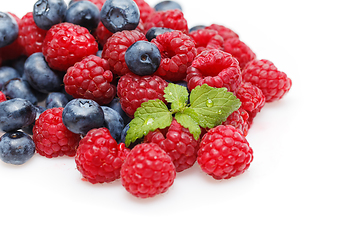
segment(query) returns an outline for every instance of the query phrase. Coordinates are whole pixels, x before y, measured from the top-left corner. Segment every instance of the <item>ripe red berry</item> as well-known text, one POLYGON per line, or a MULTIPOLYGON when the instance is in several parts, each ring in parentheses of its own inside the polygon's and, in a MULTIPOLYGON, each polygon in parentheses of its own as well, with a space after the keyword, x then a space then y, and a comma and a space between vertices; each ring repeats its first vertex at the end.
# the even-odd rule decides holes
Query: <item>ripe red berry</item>
POLYGON ((226 120, 226 121, 221 124, 224 125, 231 125, 238 129, 243 133, 244 137, 246 137, 250 126, 248 121, 249 117, 249 113, 241 107, 239 109, 235 111, 231 114, 229 116, 226 120))
POLYGON ((228 179, 239 175, 248 169, 253 159, 253 151, 252 149, 240 130, 230 125, 220 125, 209 130, 203 137, 199 148, 197 160, 201 169, 215 179, 228 179))
POLYGON ((141 106, 141 103, 151 100, 159 99, 165 102, 164 94, 164 90, 168 83, 160 77, 155 75, 151 76, 139 76, 132 73, 129 73, 119 78, 117 89, 118 96, 123 110, 125 111, 128 116, 133 117, 134 114, 137 108, 141 106))
POLYGON ((234 38, 239 38, 239 35, 231 29, 222 25, 218 24, 212 24, 206 27, 205 28, 205 29, 209 29, 216 30, 220 36, 222 36, 225 42, 227 39, 234 38))
POLYGON ((68 69, 65 75, 63 80, 65 85, 66 92, 75 98, 81 98, 90 99, 95 101, 101 105, 104 105, 110 103, 116 94, 116 86, 110 83, 113 81, 113 75, 110 70, 110 66, 106 60, 94 55, 90 55, 74 65, 68 69))
POLYGON ((247 63, 255 59, 256 58, 256 54, 251 50, 249 46, 248 46, 238 38, 234 37, 226 40, 223 45, 224 45, 224 51, 229 53, 233 55, 238 61, 241 69, 243 69, 247 63))
POLYGON ((6 96, 1 90, 0 93, 0 102, 6 101, 7 99, 6 100, 6 96))
POLYGON ((170 156, 156 144, 152 143, 142 143, 134 147, 126 158, 121 170, 121 176, 122 184, 128 192, 137 197, 142 198, 146 198, 153 197, 159 194, 166 192, 172 185, 176 176, 175 167, 171 160, 170 156))
POLYGON ((42 51, 46 60, 50 67, 56 70, 62 71, 66 71, 69 67, 80 61, 85 57, 91 55, 95 55, 98 50, 98 45, 94 38, 85 27, 81 27, 81 26, 70 23, 64 22, 53 26, 48 30, 45 38, 43 43, 43 47, 42 51))
POLYGON ((263 60, 254 60, 248 63, 244 68, 242 72, 243 81, 251 83, 260 89, 263 93, 265 97, 266 102, 272 102, 281 99, 290 89, 292 85, 292 81, 287 76, 284 72, 279 71, 275 65, 269 60, 261 59, 263 60))
POLYGON ((148 16, 152 14, 155 11, 154 8, 149 5, 146 1, 142 0, 134 0, 138 7, 140 12, 140 18, 144 23, 147 20, 148 16))
POLYGON ((80 139, 80 135, 72 132, 68 130, 62 121, 62 116, 63 108, 51 108, 43 112, 36 121, 33 130, 33 138, 36 147, 36 151, 42 156, 49 158, 57 157, 66 155, 71 157, 75 156, 76 148, 78 146, 80 139))
POLYGON ((201 53, 204 49, 216 49, 223 50, 224 41, 222 37, 218 34, 216 30, 208 29, 198 29, 198 30, 190 32, 189 34, 192 38, 195 41, 197 50, 197 54, 201 53))
POLYGON ((115 180, 120 178, 120 171, 124 161, 130 150, 125 147, 124 143, 117 144, 107 128, 91 129, 80 142, 76 152, 75 161, 77 168, 84 178, 91 183, 102 183, 115 181, 115 180))
POLYGON ((147 32, 150 28, 155 27, 160 27, 169 28, 174 30, 178 30, 186 34, 189 32, 187 20, 184 17, 184 15, 182 11, 178 9, 170 9, 172 10, 162 11, 154 11, 153 13, 148 16, 144 23, 145 32, 147 32))
POLYGON ((249 112, 253 111, 261 106, 263 106, 265 101, 265 97, 261 90, 260 89, 249 82, 242 82, 235 94, 240 100, 241 104, 241 108, 249 112))

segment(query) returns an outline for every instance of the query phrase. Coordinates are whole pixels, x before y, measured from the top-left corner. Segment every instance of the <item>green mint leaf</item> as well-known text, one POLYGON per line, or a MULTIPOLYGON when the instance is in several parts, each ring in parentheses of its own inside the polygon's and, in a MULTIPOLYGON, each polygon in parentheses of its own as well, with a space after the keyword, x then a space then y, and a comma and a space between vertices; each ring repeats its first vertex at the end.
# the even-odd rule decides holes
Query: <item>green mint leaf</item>
POLYGON ((149 133, 149 131, 154 131, 159 128, 162 129, 168 127, 171 123, 173 118, 171 113, 168 109, 164 102, 158 99, 156 100, 150 100, 141 104, 141 106, 136 111, 134 115, 134 119, 130 123, 130 127, 128 131, 126 136, 125 141, 126 146, 129 146, 133 142, 140 138, 141 138, 149 133))
POLYGON ((206 84, 204 84, 193 89, 190 95, 190 100, 191 108, 197 114, 198 118, 198 122, 201 127, 208 128, 212 128, 220 124, 226 120, 229 115, 240 107, 241 103, 239 99, 232 93, 228 92, 226 88, 215 88, 211 87, 206 84))
MULTIPOLYGON (((179 124, 183 126, 185 128, 189 129, 190 133, 194 136, 195 140, 198 140, 201 133, 201 130, 197 121, 193 118, 191 112, 189 115, 187 111, 187 110, 191 108, 187 108, 183 113, 179 112, 175 114, 175 118, 179 124)), ((191 109, 190 111, 192 111, 191 109)))
POLYGON ((186 105, 188 99, 188 95, 189 95, 187 90, 186 87, 181 86, 177 84, 169 83, 167 87, 164 90, 164 97, 168 103, 171 103, 171 108, 174 112, 178 112, 182 110, 183 110, 186 105))

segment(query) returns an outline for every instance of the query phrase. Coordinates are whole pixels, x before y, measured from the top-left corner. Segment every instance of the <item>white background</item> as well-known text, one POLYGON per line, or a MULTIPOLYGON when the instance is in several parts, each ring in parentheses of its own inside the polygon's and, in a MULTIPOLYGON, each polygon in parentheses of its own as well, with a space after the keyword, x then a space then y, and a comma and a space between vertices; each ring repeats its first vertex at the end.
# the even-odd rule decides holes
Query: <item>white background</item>
MULTIPOLYGON (((166 194, 150 199, 137 199, 126 192, 119 181, 111 184, 95 185, 82 181, 72 158, 46 159, 38 155, 22 166, 13 166, 0 162, 0 239, 187 239, 360 239, 360 201, 359 110, 359 85, 360 43, 359 30, 360 16, 357 1, 338 1, 310 0, 296 1, 274 0, 233 1, 177 0, 182 6, 189 25, 218 23, 231 28, 240 35, 240 39, 249 45, 260 59, 269 59, 293 80, 292 89, 281 101, 267 104, 256 118, 247 138, 254 151, 254 160, 247 172, 240 176, 229 180, 217 181, 203 173, 197 165, 186 171, 178 174, 174 184, 166 194)), ((33 0, 2 0, 0 11, 11 11, 20 17, 32 10, 33 0)), ((153 7, 157 1, 148 0, 153 7)))

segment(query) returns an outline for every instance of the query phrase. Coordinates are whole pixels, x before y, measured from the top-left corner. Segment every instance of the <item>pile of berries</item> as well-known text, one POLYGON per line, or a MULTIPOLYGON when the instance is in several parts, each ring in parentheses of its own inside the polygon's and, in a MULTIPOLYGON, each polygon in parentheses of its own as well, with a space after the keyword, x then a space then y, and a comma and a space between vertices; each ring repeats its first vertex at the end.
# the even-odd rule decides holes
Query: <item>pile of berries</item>
POLYGON ((257 58, 255 53, 240 39, 238 34, 229 28, 215 23, 207 26, 200 25, 189 28, 180 5, 173 1, 163 1, 152 7, 143 0, 73 0, 68 4, 63 0, 37 0, 32 10, 20 18, 12 13, 0 11, 0 130, 5 132, 0 139, 0 160, 10 164, 21 165, 31 159, 35 153, 48 158, 63 156, 73 157, 83 179, 93 184, 121 181, 126 190, 136 197, 147 198, 166 192, 174 182, 176 174, 191 168, 196 162, 204 172, 215 179, 228 179, 239 175, 248 169, 253 159, 253 151, 246 138, 255 117, 267 103, 280 100, 291 89, 292 81, 269 60, 257 58))

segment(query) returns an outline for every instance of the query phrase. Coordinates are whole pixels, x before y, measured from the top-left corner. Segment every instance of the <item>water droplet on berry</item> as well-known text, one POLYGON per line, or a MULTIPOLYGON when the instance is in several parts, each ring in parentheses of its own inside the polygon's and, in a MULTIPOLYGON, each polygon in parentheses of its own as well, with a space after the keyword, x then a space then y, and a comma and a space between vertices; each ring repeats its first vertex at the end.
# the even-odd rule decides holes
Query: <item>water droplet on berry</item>
POLYGON ((211 99, 207 99, 206 104, 207 107, 212 107, 214 104, 212 100, 211 99))

